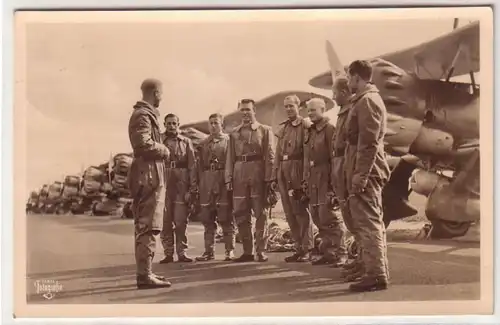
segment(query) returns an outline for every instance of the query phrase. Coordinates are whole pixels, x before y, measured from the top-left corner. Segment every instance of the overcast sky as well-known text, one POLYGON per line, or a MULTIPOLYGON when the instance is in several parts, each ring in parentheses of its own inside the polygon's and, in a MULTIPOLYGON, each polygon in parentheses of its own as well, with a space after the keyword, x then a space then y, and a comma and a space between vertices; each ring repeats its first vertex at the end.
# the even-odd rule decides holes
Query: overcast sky
POLYGON ((78 173, 82 167, 103 162, 108 158, 110 153, 129 152, 131 148, 128 140, 127 125, 133 104, 140 98, 139 85, 144 78, 155 77, 164 81, 164 100, 161 106, 162 113, 173 112, 179 115, 182 123, 203 119, 212 111, 228 112, 234 110, 238 99, 242 97, 260 98, 282 90, 306 90, 326 94, 307 85, 310 78, 328 69, 325 48, 325 39, 331 40, 344 64, 356 59, 367 58, 420 43, 451 31, 453 23, 452 19, 439 20, 415 20, 399 21, 259 23, 216 24, 212 23, 182 24, 124 23, 94 24, 85 23, 65 24, 31 24, 27 29, 27 97, 28 155, 27 170, 28 188, 33 189, 71 173, 78 173))

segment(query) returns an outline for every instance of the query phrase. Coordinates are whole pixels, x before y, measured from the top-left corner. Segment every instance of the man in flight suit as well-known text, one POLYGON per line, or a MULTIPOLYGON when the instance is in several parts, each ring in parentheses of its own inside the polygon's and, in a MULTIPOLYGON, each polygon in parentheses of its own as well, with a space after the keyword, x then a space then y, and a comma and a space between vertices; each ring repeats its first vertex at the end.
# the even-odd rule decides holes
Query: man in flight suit
POLYGON ((152 266, 156 245, 156 237, 162 230, 165 190, 164 160, 169 158, 169 149, 162 144, 158 119, 160 114, 158 108, 161 100, 162 90, 162 83, 155 79, 147 79, 141 84, 142 99, 134 105, 134 110, 130 118, 128 129, 130 142, 133 149, 134 156, 128 176, 129 187, 133 201, 131 209, 134 217, 135 239, 135 254, 137 269, 137 288, 142 289, 164 287, 168 287, 172 284, 163 277, 156 275, 152 272, 152 266))
POLYGON ((332 141, 335 128, 328 118, 323 115, 326 108, 324 100, 320 98, 313 98, 307 102, 308 114, 312 123, 309 134, 305 141, 303 186, 309 198, 309 204, 313 222, 317 226, 321 240, 320 249, 322 257, 312 262, 315 265, 332 264, 336 267, 343 266, 347 260, 347 251, 345 241, 345 225, 339 212, 334 210, 333 201, 334 196, 332 187, 331 177, 332 141))
MULTIPOLYGON (((336 196, 340 201, 340 208, 344 222, 348 230, 354 237, 358 244, 360 241, 357 230, 349 210, 348 199, 344 166, 345 156, 345 151, 347 146, 346 123, 351 107, 350 99, 352 98, 352 94, 350 90, 347 77, 341 75, 335 81, 333 88, 334 99, 340 107, 337 117, 336 126, 333 141, 332 176, 332 187, 336 196)), ((345 269, 343 275, 347 281, 352 281, 362 275, 362 262, 360 252, 358 252, 358 258, 352 262, 345 265, 345 269)))
POLYGON ((258 123, 255 116, 256 112, 255 100, 250 99, 242 99, 238 106, 242 116, 242 122, 230 135, 230 141, 225 168, 225 181, 229 190, 233 190, 233 202, 234 214, 243 246, 243 255, 232 260, 236 262, 254 261, 254 238, 252 230, 252 210, 255 217, 256 247, 257 260, 264 263, 269 259, 265 254, 268 238, 268 223, 265 206, 267 195, 272 182, 272 171, 274 160, 273 136, 271 127, 258 123))
MULTIPOLYGON (((299 114, 300 99, 295 95, 291 95, 284 98, 284 106, 288 116, 288 119, 280 124, 280 127, 276 134, 277 139, 276 152, 272 179, 277 181, 277 185, 280 195, 285 215, 294 240, 296 252, 292 255, 285 258, 285 262, 303 262, 310 261, 310 252, 314 246, 313 241, 313 231, 311 219, 307 204, 301 200, 301 184, 304 168, 304 143, 306 135, 311 124, 309 121, 303 119, 299 114)), ((276 183, 272 185, 276 188, 276 183)))
POLYGON ((350 290, 358 292, 387 289, 389 278, 386 237, 386 232, 383 220, 382 199, 382 189, 389 179, 390 171, 384 150, 384 138, 386 130, 386 108, 376 86, 371 83, 372 73, 372 65, 366 61, 354 61, 348 68, 349 85, 354 95, 347 125, 347 134, 348 146, 346 151, 345 168, 348 192, 350 196, 349 203, 350 213, 358 229, 365 273, 360 281, 351 285, 350 290))
POLYGON ((234 217, 232 213, 231 198, 225 184, 225 167, 227 152, 229 141, 229 136, 223 132, 223 118, 221 114, 212 114, 209 118, 209 122, 210 136, 201 142, 199 153, 200 187, 201 220, 205 228, 204 232, 205 252, 195 260, 199 261, 206 261, 215 259, 214 248, 217 225, 216 220, 220 225, 223 232, 223 239, 225 246, 225 261, 231 261, 234 257, 235 239, 234 226, 234 217))
POLYGON ((166 182, 167 186, 166 205, 164 216, 163 230, 161 234, 165 257, 160 263, 168 263, 173 262, 174 248, 174 243, 179 262, 191 262, 194 260, 185 253, 188 247, 187 230, 188 220, 188 205, 190 201, 190 196, 195 194, 198 190, 197 185, 197 171, 194 147, 190 139, 180 134, 178 130, 179 124, 179 118, 173 114, 167 114, 164 121, 166 132, 162 137, 164 143, 170 151, 170 157, 166 162, 166 182))

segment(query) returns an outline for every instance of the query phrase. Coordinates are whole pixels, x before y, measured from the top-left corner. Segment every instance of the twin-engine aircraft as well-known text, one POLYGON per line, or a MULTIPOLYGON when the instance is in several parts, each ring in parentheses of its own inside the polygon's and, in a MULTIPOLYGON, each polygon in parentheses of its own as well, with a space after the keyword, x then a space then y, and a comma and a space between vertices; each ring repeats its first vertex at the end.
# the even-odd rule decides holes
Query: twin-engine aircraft
MULTIPOLYGON (((431 237, 450 238, 464 235, 472 223, 480 220, 479 159, 479 86, 475 80, 475 73, 479 72, 479 22, 474 22, 458 29, 458 19, 454 19, 452 32, 419 45, 370 59, 374 67, 373 82, 378 88, 388 111, 388 128, 385 140, 386 151, 391 157, 392 175, 383 195, 385 223, 415 215, 418 211, 407 201, 412 190, 428 198, 425 213, 432 225, 431 237), (450 78, 469 74, 471 83, 455 82, 450 78)), ((290 94, 297 94, 302 101, 301 106, 311 97, 319 97, 325 100, 329 109, 335 106, 332 100, 322 95, 301 91, 285 91, 270 96, 257 102, 257 120, 276 128, 280 122, 287 118, 282 107, 284 97, 290 94)), ((327 40, 326 47, 330 70, 311 79, 308 84, 317 88, 331 90, 335 78, 346 72, 347 67, 341 63, 331 43, 327 40)), ((186 124, 181 127, 183 133, 197 143, 209 134, 207 120, 199 122, 186 124)), ((225 116, 225 131, 227 132, 240 123, 239 111, 235 111, 225 116)), ((300 114, 305 117, 307 112, 304 108, 300 114)))

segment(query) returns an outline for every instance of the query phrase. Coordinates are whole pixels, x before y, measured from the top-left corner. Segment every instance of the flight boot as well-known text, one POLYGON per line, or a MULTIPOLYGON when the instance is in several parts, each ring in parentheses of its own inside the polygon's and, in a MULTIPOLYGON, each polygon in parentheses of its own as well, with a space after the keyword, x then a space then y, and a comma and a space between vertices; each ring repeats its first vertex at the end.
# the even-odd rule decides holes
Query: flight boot
POLYGON ((312 257, 311 256, 311 252, 307 251, 308 252, 305 252, 298 257, 296 261, 297 262, 299 263, 310 262, 312 257))
POLYGON ((344 264, 343 268, 344 270, 348 270, 353 268, 356 267, 359 262, 358 259, 354 259, 354 260, 349 261, 345 264, 344 264))
POLYGON ((164 264, 173 263, 174 261, 174 257, 170 255, 166 255, 164 259, 160 260, 159 264, 164 264))
POLYGON ((214 253, 212 252, 204 252, 202 255, 195 258, 196 261, 207 261, 214 260, 215 258, 214 253))
POLYGON ((194 259, 190 257, 186 254, 185 253, 183 254, 178 255, 178 262, 190 263, 194 261, 194 259))
POLYGON ((382 277, 363 277, 359 282, 351 284, 348 289, 353 292, 366 292, 384 290, 388 289, 388 284, 389 286, 388 280, 384 277, 380 276, 382 277))
POLYGON ((337 256, 332 262, 332 267, 337 268, 343 267, 347 262, 348 258, 347 255, 343 255, 341 256, 337 256))
POLYGON ((297 262, 299 258, 300 258, 302 254, 299 252, 297 252, 293 254, 284 258, 284 261, 288 263, 295 262, 297 262))
POLYGON ((245 262, 249 262, 254 261, 254 255, 252 254, 243 254, 237 258, 236 258, 231 261, 238 263, 245 262))
POLYGON ((344 280, 346 282, 352 282, 356 281, 360 279, 364 276, 364 269, 363 265, 360 263, 355 266, 355 267, 348 269, 346 269, 342 270, 341 276, 344 280))
POLYGON ((332 256, 322 255, 319 259, 313 260, 311 264, 314 265, 324 265, 333 264, 335 260, 336 259, 332 256))
POLYGON ((149 275, 137 275, 136 280, 138 289, 146 289, 163 288, 167 288, 171 286, 171 282, 166 279, 162 277, 163 279, 158 278, 158 277, 153 274, 149 275))
POLYGON ((268 260, 268 256, 267 256, 263 253, 257 253, 257 261, 260 262, 267 262, 268 260))
POLYGON ((171 283, 165 277, 155 274, 151 271, 153 262, 154 254, 148 258, 146 268, 147 269, 143 270, 147 274, 137 274, 136 279, 136 284, 138 289, 144 289, 163 288, 170 287, 171 283))
POLYGON ((166 277, 158 275, 159 274, 152 273, 152 277, 153 276, 158 279, 162 281, 166 281, 167 280, 166 277))
POLYGON ((225 256, 224 261, 232 261, 234 258, 234 252, 232 250, 228 250, 225 252, 225 256))
POLYGON ((296 252, 296 253, 285 258, 284 260, 289 263, 292 262, 299 262, 297 263, 310 262, 311 260, 311 253, 309 252, 296 252))

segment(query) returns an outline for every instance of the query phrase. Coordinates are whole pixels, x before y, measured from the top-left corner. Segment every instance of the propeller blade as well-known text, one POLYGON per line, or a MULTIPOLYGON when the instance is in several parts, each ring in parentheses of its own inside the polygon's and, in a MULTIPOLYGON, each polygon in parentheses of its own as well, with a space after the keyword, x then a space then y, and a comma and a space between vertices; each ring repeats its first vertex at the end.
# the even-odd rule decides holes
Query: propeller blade
POLYGON ((326 51, 331 74, 332 78, 332 85, 335 84, 335 79, 336 81, 337 77, 345 73, 344 68, 339 58, 330 41, 326 40, 326 51))

